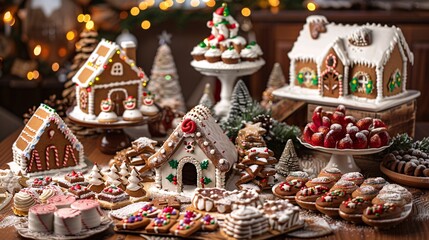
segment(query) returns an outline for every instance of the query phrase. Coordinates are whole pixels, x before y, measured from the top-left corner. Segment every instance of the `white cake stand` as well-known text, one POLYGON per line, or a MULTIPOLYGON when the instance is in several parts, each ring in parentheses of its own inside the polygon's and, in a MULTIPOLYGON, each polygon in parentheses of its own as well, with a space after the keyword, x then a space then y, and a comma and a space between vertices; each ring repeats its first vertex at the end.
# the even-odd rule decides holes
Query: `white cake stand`
POLYGON ((235 64, 226 64, 222 62, 210 63, 205 60, 199 61, 193 60, 191 64, 194 68, 202 74, 208 76, 214 76, 218 78, 221 82, 221 91, 220 96, 221 100, 216 104, 214 108, 216 115, 223 117, 227 115, 230 108, 230 103, 232 91, 237 78, 241 76, 251 75, 260 69, 265 63, 264 59, 260 59, 253 62, 245 61, 235 64))
POLYGON ((331 167, 338 168, 342 173, 355 172, 360 172, 361 169, 356 165, 353 155, 368 155, 377 153, 382 151, 390 146, 391 144, 379 148, 357 149, 347 149, 327 148, 318 146, 314 146, 301 140, 302 139, 298 138, 301 144, 310 149, 317 150, 322 152, 331 154, 330 160, 326 167, 327 168, 333 168, 331 167))

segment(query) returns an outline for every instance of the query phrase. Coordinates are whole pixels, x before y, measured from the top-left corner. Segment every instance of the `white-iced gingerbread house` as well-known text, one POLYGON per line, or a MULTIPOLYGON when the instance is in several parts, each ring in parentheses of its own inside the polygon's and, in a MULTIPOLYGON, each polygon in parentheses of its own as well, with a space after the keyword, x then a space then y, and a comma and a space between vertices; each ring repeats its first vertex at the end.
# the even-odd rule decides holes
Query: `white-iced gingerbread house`
POLYGON ((394 26, 390 27, 373 24, 357 25, 346 25, 331 23, 323 16, 308 16, 306 23, 288 55, 290 59, 290 85, 307 89, 317 95, 334 98, 347 97, 358 100, 372 100, 379 102, 385 99, 406 92, 407 67, 408 62, 413 63, 413 55, 409 48, 401 30, 394 26))
POLYGON ((210 110, 201 104, 195 107, 184 116, 182 121, 157 152, 149 158, 149 164, 150 168, 154 168, 156 173, 155 182, 157 187, 163 190, 181 193, 185 189, 192 190, 196 188, 213 187, 225 188, 225 175, 231 168, 237 159, 237 152, 235 146, 227 137, 211 115, 210 110))
POLYGON ((141 106, 143 90, 143 85, 145 86, 148 80, 142 69, 136 66, 135 60, 136 56, 136 45, 132 42, 123 42, 120 48, 116 43, 102 39, 86 62, 78 71, 72 79, 76 86, 77 109, 80 110, 79 118, 83 120, 92 120, 96 118, 101 111, 100 105, 103 100, 111 99, 114 105, 114 110, 118 116, 122 116, 124 111, 123 102, 130 96, 137 98, 137 110, 141 106))
POLYGON ((60 170, 80 169, 86 166, 84 159, 84 151, 83 146, 67 126, 58 114, 52 108, 42 103, 25 126, 21 133, 12 146, 13 158, 14 163, 22 170, 30 175, 53 172, 60 170))

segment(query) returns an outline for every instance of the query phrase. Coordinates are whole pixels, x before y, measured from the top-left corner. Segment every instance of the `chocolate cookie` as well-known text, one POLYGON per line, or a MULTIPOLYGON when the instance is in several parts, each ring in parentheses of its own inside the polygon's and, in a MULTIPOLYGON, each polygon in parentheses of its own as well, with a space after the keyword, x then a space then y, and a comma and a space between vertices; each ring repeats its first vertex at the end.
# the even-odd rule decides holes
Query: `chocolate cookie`
POLYGON ((404 173, 404 170, 406 162, 404 161, 400 161, 398 164, 397 168, 397 172, 400 173, 404 173))
POLYGON ((415 170, 414 172, 414 176, 420 177, 423 176, 423 173, 426 168, 424 165, 418 165, 415 170))
POLYGON ((429 168, 427 168, 423 170, 423 174, 425 177, 429 177, 429 168))
POLYGON ((408 162, 405 164, 404 171, 405 174, 410 176, 414 175, 414 172, 417 166, 417 164, 414 164, 416 163, 409 161, 411 162, 408 162))
POLYGON ((393 171, 396 171, 397 167, 399 163, 399 160, 395 160, 391 165, 389 169, 393 171))

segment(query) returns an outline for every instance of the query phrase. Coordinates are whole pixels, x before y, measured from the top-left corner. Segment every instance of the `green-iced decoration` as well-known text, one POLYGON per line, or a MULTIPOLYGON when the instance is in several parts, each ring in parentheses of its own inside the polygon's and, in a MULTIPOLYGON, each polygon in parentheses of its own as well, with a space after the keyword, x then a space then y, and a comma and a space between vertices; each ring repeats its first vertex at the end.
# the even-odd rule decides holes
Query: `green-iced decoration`
POLYGON ((173 182, 175 180, 176 176, 172 174, 170 174, 165 178, 168 180, 170 181, 168 182, 173 182))
POLYGON ((199 43, 199 47, 204 48, 208 47, 207 46, 205 42, 203 41, 199 43))
POLYGON ((358 80, 355 76, 354 79, 353 77, 349 84, 350 86, 351 92, 354 93, 358 90, 358 80))
POLYGON ((297 76, 297 79, 299 84, 303 84, 304 82, 304 74, 301 72, 299 72, 297 76))
POLYGON ((207 169, 209 164, 209 160, 207 159, 203 160, 200 164, 200 166, 202 170, 206 170, 207 169))
POLYGON ((317 75, 314 75, 312 79, 312 85, 317 86, 318 86, 318 79, 317 75))
POLYGON ((176 169, 177 169, 178 165, 178 161, 174 159, 170 161, 169 160, 169 164, 171 168, 176 169))
POLYGON ((402 83, 402 80, 400 72, 398 72, 400 71, 396 72, 395 76, 396 82, 397 87, 401 87, 402 83))
POLYGON ((203 179, 203 184, 206 185, 212 182, 213 181, 209 178, 204 176, 203 179))
POLYGON ((373 90, 373 81, 371 80, 370 79, 366 85, 365 84, 366 94, 371 94, 373 90))

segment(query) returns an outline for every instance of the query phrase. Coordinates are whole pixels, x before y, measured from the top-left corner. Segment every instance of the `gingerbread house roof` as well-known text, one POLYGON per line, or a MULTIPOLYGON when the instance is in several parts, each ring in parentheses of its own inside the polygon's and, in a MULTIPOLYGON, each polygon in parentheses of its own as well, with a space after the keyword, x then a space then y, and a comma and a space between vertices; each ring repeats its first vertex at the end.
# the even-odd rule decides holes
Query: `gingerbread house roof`
POLYGON ((72 145, 72 146, 78 150, 82 149, 82 145, 67 126, 61 118, 55 111, 55 110, 42 103, 27 123, 19 136, 13 145, 13 149, 18 153, 26 157, 29 157, 32 149, 34 149, 45 129, 53 121, 57 125, 59 129, 65 136, 72 145))
POLYGON ((195 107, 184 116, 182 122, 178 125, 174 131, 164 143, 162 147, 153 155, 149 159, 149 167, 151 168, 160 166, 169 160, 170 158, 178 148, 186 137, 193 137, 198 145, 207 157, 216 167, 223 172, 227 172, 237 160, 237 152, 235 146, 228 138, 212 116, 209 109, 201 104, 195 107))
POLYGON ((385 65, 389 59, 392 52, 397 44, 400 49, 401 55, 404 61, 409 61, 413 64, 414 58, 413 54, 410 50, 401 30, 394 26, 383 26, 379 24, 351 25, 346 25, 334 23, 329 23, 324 16, 315 16, 308 16, 306 23, 301 31, 299 36, 292 49, 288 54, 290 59, 305 60, 312 60, 317 63, 321 63, 330 48, 334 48, 336 52, 340 54, 340 60, 348 59, 344 64, 362 64, 374 67, 380 67, 385 65), (348 40, 358 37, 361 33, 368 34, 370 41, 368 45, 364 46, 358 46, 353 44, 348 40), (313 40, 310 28, 310 23, 323 23, 327 32, 320 31, 317 38, 313 40))
POLYGON ((111 64, 111 58, 115 53, 119 54, 121 59, 133 69, 136 73, 136 78, 143 80, 148 80, 145 74, 141 68, 137 67, 135 61, 127 56, 124 50, 119 47, 116 43, 103 39, 102 39, 95 49, 91 54, 85 63, 78 71, 72 79, 72 81, 81 87, 87 87, 95 83, 96 78, 106 69, 108 64, 111 64))

